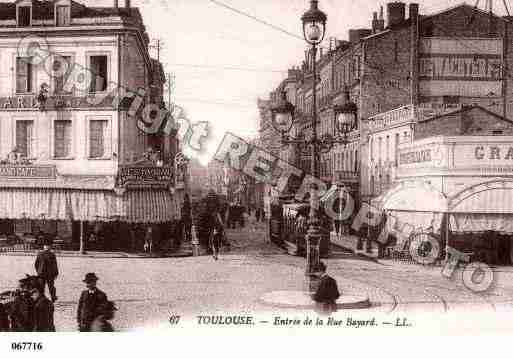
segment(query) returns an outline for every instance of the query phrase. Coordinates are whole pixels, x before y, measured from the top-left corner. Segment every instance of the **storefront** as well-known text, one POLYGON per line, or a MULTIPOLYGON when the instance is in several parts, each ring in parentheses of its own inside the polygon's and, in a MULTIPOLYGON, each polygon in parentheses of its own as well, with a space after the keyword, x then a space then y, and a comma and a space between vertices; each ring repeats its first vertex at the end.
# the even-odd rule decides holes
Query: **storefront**
POLYGON ((409 233, 429 232, 442 239, 445 245, 473 255, 473 259, 493 264, 510 264, 512 260, 513 242, 513 145, 513 136, 455 136, 453 137, 431 137, 403 146, 399 149, 399 160, 396 185, 382 196, 373 201, 374 206, 383 210, 390 216, 394 216, 408 226, 409 233))
POLYGON ((144 237, 143 232, 151 225, 155 242, 163 249, 169 246, 173 231, 180 214, 180 206, 174 195, 173 169, 169 167, 135 166, 120 167, 117 177, 111 176, 64 176, 59 174, 55 166, 5 164, 0 166, 0 239, 14 241, 27 247, 38 247, 41 236, 52 241, 59 247, 72 250, 84 249, 99 250, 141 250, 143 244, 139 243, 144 237))

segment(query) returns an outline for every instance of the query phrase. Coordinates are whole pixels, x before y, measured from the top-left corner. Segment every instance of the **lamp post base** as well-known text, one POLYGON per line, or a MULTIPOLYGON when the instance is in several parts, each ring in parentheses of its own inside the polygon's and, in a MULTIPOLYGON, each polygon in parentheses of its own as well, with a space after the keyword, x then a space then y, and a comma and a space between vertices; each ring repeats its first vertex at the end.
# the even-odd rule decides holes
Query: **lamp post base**
POLYGON ((314 225, 311 225, 308 231, 306 238, 307 253, 306 254, 307 260, 305 273, 306 281, 306 291, 312 294, 316 292, 319 284, 319 275, 320 253, 319 249, 320 247, 321 235, 318 227, 314 225))

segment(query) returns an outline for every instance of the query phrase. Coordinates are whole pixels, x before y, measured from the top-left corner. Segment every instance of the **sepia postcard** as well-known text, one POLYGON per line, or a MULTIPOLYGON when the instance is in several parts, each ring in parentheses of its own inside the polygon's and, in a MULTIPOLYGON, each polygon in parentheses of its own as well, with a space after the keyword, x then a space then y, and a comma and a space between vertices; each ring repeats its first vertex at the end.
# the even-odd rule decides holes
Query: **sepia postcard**
MULTIPOLYGON (((319 347, 341 356, 360 355, 362 348, 392 355, 394 350, 384 336, 508 335, 513 329, 513 27, 513 3, 506 1, 417 0, 412 2, 377 0, 0 0, 0 332, 0 354, 62 357, 70 355, 145 355, 145 346, 167 350, 181 344, 209 355, 228 337, 232 354, 256 355, 259 350, 291 347, 299 351, 289 356, 320 356, 319 347), (334 351, 331 338, 346 338, 344 351, 334 351), (87 351, 76 351, 87 340, 87 351), (279 340, 299 336, 288 344, 279 340)), ((435 346, 413 344, 416 355, 428 355, 435 346)))

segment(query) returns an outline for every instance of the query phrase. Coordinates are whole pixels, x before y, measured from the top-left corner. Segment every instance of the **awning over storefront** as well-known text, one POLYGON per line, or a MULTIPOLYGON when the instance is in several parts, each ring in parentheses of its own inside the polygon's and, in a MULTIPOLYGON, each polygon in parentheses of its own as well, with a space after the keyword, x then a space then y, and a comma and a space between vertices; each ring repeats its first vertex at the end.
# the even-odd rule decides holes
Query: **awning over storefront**
POLYGON ((448 203, 447 199, 444 195, 428 184, 416 182, 418 183, 402 183, 387 192, 382 196, 377 198, 371 202, 372 205, 381 210, 407 211, 418 212, 432 212, 445 213, 448 209, 448 203))
POLYGON ((449 206, 449 211, 455 213, 513 213, 513 182, 506 180, 495 180, 472 186, 459 193, 451 199, 449 206))
POLYGON ((124 206, 122 198, 118 196, 112 191, 86 191, 74 190, 52 189, 0 188, 0 218, 15 219, 36 219, 59 220, 76 220, 85 221, 108 220, 116 216, 124 216, 124 206))
POLYGON ((126 207, 126 215, 122 220, 130 223, 160 223, 169 222, 180 218, 180 204, 168 190, 163 190, 150 189, 146 190, 129 190, 124 195, 124 199, 126 207))

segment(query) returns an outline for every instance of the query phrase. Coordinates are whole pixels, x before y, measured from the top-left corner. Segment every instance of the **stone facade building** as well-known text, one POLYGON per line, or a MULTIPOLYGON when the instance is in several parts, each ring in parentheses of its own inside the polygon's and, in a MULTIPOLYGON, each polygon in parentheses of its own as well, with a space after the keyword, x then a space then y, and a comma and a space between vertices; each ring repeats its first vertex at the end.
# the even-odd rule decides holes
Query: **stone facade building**
POLYGON ((120 230, 120 224, 150 223, 159 226, 179 218, 179 207, 173 196, 173 164, 169 163, 173 155, 160 134, 142 121, 146 109, 158 110, 163 108, 162 94, 165 81, 161 64, 150 57, 148 50, 149 38, 139 10, 130 6, 130 0, 122 8, 115 0, 112 7, 89 7, 72 0, 41 1, 37 0, 19 0, 0 4, 0 156, 3 160, 0 166, 0 216, 3 220, 1 235, 31 235, 41 231, 53 236, 66 245, 75 248, 80 238, 82 247, 89 234, 104 226, 109 227, 108 248, 135 248, 126 237, 109 235, 120 230))

